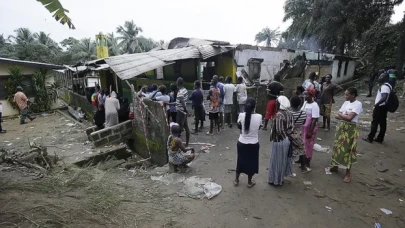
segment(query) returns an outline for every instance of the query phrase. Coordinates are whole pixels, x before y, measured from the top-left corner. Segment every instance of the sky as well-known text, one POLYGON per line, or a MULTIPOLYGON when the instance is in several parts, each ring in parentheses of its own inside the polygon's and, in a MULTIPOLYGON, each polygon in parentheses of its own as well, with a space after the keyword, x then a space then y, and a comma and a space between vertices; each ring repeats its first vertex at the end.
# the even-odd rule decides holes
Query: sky
MULTIPOLYGON (((157 40, 169 41, 177 37, 188 37, 228 41, 234 44, 255 44, 254 38, 257 33, 267 26, 272 29, 278 28, 282 31, 289 27, 289 22, 283 23, 284 12, 283 7, 285 0, 209 0, 199 1, 177 0, 144 0, 140 1, 132 0, 60 0, 64 7, 70 11, 69 15, 77 29, 71 30, 66 26, 61 25, 52 18, 50 13, 36 0, 14 0, 10 1, 0 0, 0 33, 6 37, 13 34, 16 28, 25 27, 34 32, 43 31, 50 34, 53 39, 59 42, 68 37, 74 37, 78 39, 89 37, 93 38, 100 32, 106 33, 115 32, 118 25, 123 25, 126 20, 132 20, 143 29, 143 36, 157 40)), ((405 8, 405 3, 395 8, 395 14, 392 18, 393 22, 401 21, 405 8)))

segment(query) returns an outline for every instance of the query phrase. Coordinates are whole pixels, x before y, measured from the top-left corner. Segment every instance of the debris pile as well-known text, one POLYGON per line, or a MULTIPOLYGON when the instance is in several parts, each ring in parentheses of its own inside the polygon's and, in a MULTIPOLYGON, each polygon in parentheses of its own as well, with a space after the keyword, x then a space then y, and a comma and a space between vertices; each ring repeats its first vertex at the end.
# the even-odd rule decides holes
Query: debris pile
POLYGON ((34 142, 30 143, 30 150, 26 152, 19 152, 14 150, 8 151, 4 149, 0 149, 0 165, 5 167, 9 166, 22 166, 39 172, 39 176, 42 177, 46 176, 49 172, 49 171, 55 167, 58 160, 58 156, 54 155, 49 155, 47 151, 47 146, 37 145, 34 142))

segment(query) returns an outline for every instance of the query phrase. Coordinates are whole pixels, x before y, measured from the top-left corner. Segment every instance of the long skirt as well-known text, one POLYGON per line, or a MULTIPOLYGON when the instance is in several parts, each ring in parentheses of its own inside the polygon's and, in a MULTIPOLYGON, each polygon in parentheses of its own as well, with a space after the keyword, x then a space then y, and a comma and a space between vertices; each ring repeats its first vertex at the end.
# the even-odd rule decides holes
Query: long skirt
POLYGON ((244 173, 247 175, 251 175, 258 174, 259 166, 259 151, 260 147, 259 143, 253 144, 245 144, 238 141, 237 146, 237 162, 236 173, 244 173))
POLYGON ((359 136, 359 132, 356 124, 343 121, 341 121, 337 127, 333 148, 332 160, 331 165, 334 166, 343 166, 350 170, 351 165, 357 162, 357 141, 359 136))
POLYGON ((299 127, 294 127, 294 128, 292 135, 293 139, 294 137, 294 142, 297 142, 292 145, 294 160, 297 160, 301 155, 305 155, 305 149, 301 134, 301 128, 299 127))
POLYGON ((308 140, 306 136, 309 131, 310 131, 312 122, 312 117, 309 115, 307 115, 306 121, 302 128, 302 139, 304 143, 306 157, 310 159, 312 158, 313 150, 314 145, 316 140, 316 135, 318 130, 318 126, 316 124, 312 133, 312 137, 309 139, 308 140))
POLYGON ((292 175, 292 157, 288 157, 289 148, 290 146, 290 142, 288 138, 287 138, 282 141, 278 142, 273 142, 272 145, 268 174, 268 183, 276 185, 282 185, 285 177, 292 175))
POLYGON ((109 127, 119 124, 119 122, 118 113, 116 112, 106 112, 105 127, 109 127))

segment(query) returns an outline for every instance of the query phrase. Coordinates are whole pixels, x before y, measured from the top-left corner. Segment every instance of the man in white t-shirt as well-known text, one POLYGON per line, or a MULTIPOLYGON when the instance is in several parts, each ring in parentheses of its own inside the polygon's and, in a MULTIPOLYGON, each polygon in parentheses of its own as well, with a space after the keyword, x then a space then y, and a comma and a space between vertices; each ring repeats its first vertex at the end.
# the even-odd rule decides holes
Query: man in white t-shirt
POLYGON ((231 77, 227 77, 226 79, 226 83, 224 86, 224 99, 223 104, 224 102, 225 123, 227 123, 230 128, 232 128, 232 115, 233 97, 235 87, 232 83, 232 79, 231 77))
POLYGON ((247 98, 247 91, 246 86, 243 81, 243 79, 242 77, 238 77, 237 80, 237 84, 235 88, 234 92, 237 93, 237 99, 239 107, 238 113, 240 113, 244 112, 246 102, 247 98))
POLYGON ((380 87, 376 95, 375 104, 373 112, 373 119, 371 125, 371 130, 367 138, 362 139, 370 143, 374 142, 382 143, 384 140, 387 124, 387 116, 388 110, 386 105, 388 101, 389 95, 392 89, 392 87, 387 83, 388 79, 388 74, 384 73, 379 76, 378 80, 380 87), (374 138, 378 130, 378 126, 380 126, 380 130, 377 138, 374 138))

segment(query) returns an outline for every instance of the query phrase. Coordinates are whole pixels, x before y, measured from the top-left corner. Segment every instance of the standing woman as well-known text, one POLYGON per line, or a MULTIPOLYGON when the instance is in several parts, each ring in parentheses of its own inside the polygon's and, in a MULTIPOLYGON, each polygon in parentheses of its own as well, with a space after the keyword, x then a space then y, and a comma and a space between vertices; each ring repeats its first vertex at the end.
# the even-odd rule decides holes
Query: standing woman
POLYGON ((352 164, 357 163, 357 140, 359 136, 359 132, 357 127, 358 117, 362 110, 362 103, 356 99, 357 95, 357 90, 354 88, 350 88, 345 91, 345 101, 337 114, 336 119, 340 120, 336 131, 335 138, 333 146, 333 151, 331 165, 333 166, 330 171, 338 172, 338 165, 346 167, 346 173, 343 181, 350 184, 351 180, 350 172, 352 164))
POLYGON ((239 139, 237 145, 237 158, 236 177, 233 183, 235 187, 239 185, 239 177, 241 173, 245 173, 248 177, 248 183, 247 187, 249 188, 253 187, 256 183, 252 180, 253 174, 258 174, 259 162, 259 148, 260 148, 258 136, 258 132, 261 126, 262 115, 255 113, 256 101, 254 98, 248 98, 246 101, 245 112, 240 112, 237 123, 240 133, 239 139))
POLYGON ((305 111, 301 110, 300 111, 301 103, 301 98, 297 96, 293 96, 290 100, 291 104, 291 112, 293 116, 294 126, 292 137, 295 140, 291 140, 294 142, 292 146, 294 159, 295 158, 299 158, 295 163, 301 164, 301 169, 302 173, 307 171, 305 164, 306 159, 305 154, 305 149, 304 144, 302 138, 302 127, 304 124, 306 120, 306 115, 305 111))
POLYGON ((169 124, 171 118, 171 122, 176 122, 177 118, 177 113, 176 104, 175 102, 177 98, 178 89, 176 84, 174 83, 173 82, 170 86, 170 89, 171 91, 169 95, 170 97, 169 109, 168 116, 169 121, 168 119, 169 124))
POLYGON ((326 76, 325 81, 322 85, 322 90, 320 102, 320 113, 322 117, 323 115, 323 123, 322 128, 324 128, 326 133, 330 131, 330 125, 331 115, 332 105, 334 102, 334 97, 338 91, 343 89, 338 85, 336 84, 331 81, 333 75, 329 74, 327 75, 326 76))
POLYGON ((305 101, 306 101, 301 109, 306 112, 306 119, 305 123, 302 128, 302 138, 304 143, 306 156, 306 164, 307 172, 311 172, 310 166, 310 162, 312 158, 313 150, 314 145, 316 140, 316 136, 318 129, 317 123, 320 116, 320 110, 318 104, 314 100, 316 93, 314 88, 308 88, 303 94, 305 101))
POLYGON ((278 110, 273 121, 271 134, 270 141, 273 141, 271 153, 270 157, 270 161, 268 173, 268 183, 272 185, 281 186, 285 177, 292 175, 292 148, 290 144, 290 139, 292 135, 293 129, 293 117, 291 112, 287 111, 290 107, 290 103, 287 97, 283 96, 279 96, 277 99, 277 106, 278 110))
MULTIPOLYGON (((118 112, 119 108, 120 110, 120 105, 118 99, 116 98, 117 96, 115 92, 113 91, 112 91, 110 96, 105 99, 105 116, 106 114, 105 123, 105 127, 110 127, 118 124, 119 123, 118 112)), ((108 96, 108 92, 107 95, 108 96)))

